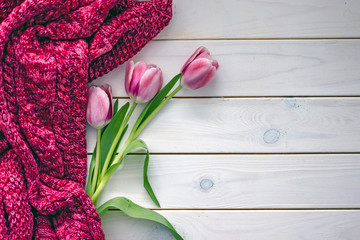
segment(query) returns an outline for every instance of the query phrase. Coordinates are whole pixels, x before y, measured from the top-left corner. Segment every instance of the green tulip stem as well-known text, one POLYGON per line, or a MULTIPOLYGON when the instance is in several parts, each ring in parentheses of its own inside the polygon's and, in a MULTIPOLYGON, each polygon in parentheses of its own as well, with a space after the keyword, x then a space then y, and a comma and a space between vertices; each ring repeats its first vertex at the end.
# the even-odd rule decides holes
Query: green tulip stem
POLYGON ((137 137, 144 128, 151 120, 160 110, 168 101, 182 89, 182 87, 180 84, 170 95, 166 97, 164 101, 155 109, 137 129, 136 132, 132 132, 129 136, 126 142, 120 151, 115 158, 113 162, 113 164, 119 163, 120 160, 122 160, 123 156, 122 156, 124 153, 129 144, 137 137))
POLYGON ((125 119, 121 127, 123 128, 121 129, 124 129, 130 118, 133 112, 137 105, 136 101, 135 103, 134 101, 126 117, 125 118, 125 119))
MULTIPOLYGON (((119 163, 123 160, 123 155, 129 145, 140 133, 156 114, 160 111, 162 107, 164 107, 166 103, 182 89, 182 85, 179 85, 176 89, 167 96, 159 105, 146 119, 137 129, 135 132, 130 133, 130 134, 127 140, 123 146, 120 151, 113 160, 112 165, 119 163)), ((97 201, 100 194, 107 183, 109 181, 110 177, 104 178, 103 176, 105 175, 107 168, 107 164, 106 167, 106 169, 104 164, 104 166, 102 174, 103 172, 103 174, 97 189, 91 198, 96 207, 96 205, 97 201)), ((133 110, 130 109, 129 115, 126 118, 124 122, 125 123, 131 114, 133 110)), ((131 108, 136 104, 134 103, 132 107, 131 108)))
POLYGON ((108 179, 105 181, 102 179, 95 192, 92 196, 91 199, 94 204, 95 208, 96 207, 98 199, 99 196, 105 186, 109 179, 108 179))
POLYGON ((95 191, 95 188, 97 184, 97 180, 99 172, 100 158, 101 154, 100 150, 101 144, 100 146, 101 138, 101 129, 97 129, 97 138, 96 155, 95 160, 94 175, 92 180, 92 184, 91 189, 92 187, 92 193, 96 192, 95 191))
POLYGON ((166 104, 169 100, 177 94, 182 88, 182 87, 180 84, 176 89, 167 96, 155 110, 147 117, 143 123, 139 126, 134 134, 134 139, 138 136, 145 127, 153 118, 166 104))
MULTIPOLYGON (((110 178, 110 177, 107 178, 101 177, 98 187, 92 196, 91 199, 95 206, 96 206, 97 201, 99 196, 103 189, 106 185, 110 178)), ((122 157, 125 151, 128 146, 133 140, 134 138, 130 135, 124 145, 116 156, 112 164, 115 164, 122 161, 123 159, 122 157)))
POLYGON ((130 135, 125 143, 118 154, 116 156, 114 159, 113 163, 112 164, 112 165, 120 162, 121 160, 122 162, 122 157, 125 151, 128 146, 134 139, 132 135, 130 135))
POLYGON ((103 178, 106 172, 113 154, 117 149, 115 149, 120 138, 133 112, 137 105, 136 101, 135 103, 134 101, 130 109, 121 125, 117 134, 110 148, 104 163, 101 174, 101 179, 103 178))

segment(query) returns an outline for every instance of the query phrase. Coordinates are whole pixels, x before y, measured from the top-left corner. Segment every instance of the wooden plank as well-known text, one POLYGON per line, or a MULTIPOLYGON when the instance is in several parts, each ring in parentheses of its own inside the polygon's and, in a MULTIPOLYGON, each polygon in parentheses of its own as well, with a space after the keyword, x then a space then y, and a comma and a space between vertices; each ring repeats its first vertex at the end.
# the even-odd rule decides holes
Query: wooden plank
MULTIPOLYGON (((153 41, 134 57, 135 61, 143 61, 156 64, 163 69, 165 83, 180 71, 181 66, 198 46, 202 45, 208 47, 214 58, 219 61, 220 67, 214 80, 207 86, 196 91, 186 90, 181 91, 177 96, 298 96, 315 96, 360 95, 360 40, 323 40, 247 41, 153 41)), ((125 66, 121 66, 103 77, 95 81, 96 84, 108 83, 113 86, 114 97, 126 97, 124 86, 125 66)))
MULTIPOLYGON (((154 118, 140 136, 148 145, 151 153, 256 153, 325 152, 358 152, 360 144, 360 98, 248 98, 237 98, 219 99, 179 99, 171 100, 167 106, 154 118)), ((94 129, 89 128, 87 136, 88 142, 88 153, 93 150, 96 138, 94 129)))
MULTIPOLYGON (((216 240, 220 239, 235 240, 241 239, 252 240, 267 240, 271 239, 284 240, 312 240, 317 239, 336 240, 343 239, 356 240, 360 235, 360 230, 359 226, 360 218, 360 211, 347 211, 158 211, 162 214, 171 222, 180 234, 187 240, 216 240)), ((165 240, 173 239, 169 231, 160 225, 143 220, 136 220, 129 218, 118 212, 111 212, 102 219, 102 224, 107 239, 125 240, 129 239, 138 240, 146 240, 150 239, 165 240)))
MULTIPOLYGON (((347 155, 151 155, 149 169, 149 180, 163 208, 207 208, 211 209, 238 208, 360 208, 360 189, 358 185, 360 181, 360 155, 352 155, 347 155)), ((144 206, 152 208, 157 207, 152 202, 143 187, 142 174, 144 155, 133 155, 126 158, 124 166, 114 174, 104 190, 99 200, 99 204, 117 196, 125 196, 144 206)))
POLYGON ((248 0, 198 0, 194 1, 188 0, 174 0, 174 16, 172 21, 168 27, 159 35, 158 39, 173 39, 236 38, 299 38, 318 37, 322 38, 337 37, 360 37, 360 2, 348 0, 343 1, 331 0, 319 0, 315 1, 307 0, 300 1, 282 0, 264 0, 260 1, 248 0))

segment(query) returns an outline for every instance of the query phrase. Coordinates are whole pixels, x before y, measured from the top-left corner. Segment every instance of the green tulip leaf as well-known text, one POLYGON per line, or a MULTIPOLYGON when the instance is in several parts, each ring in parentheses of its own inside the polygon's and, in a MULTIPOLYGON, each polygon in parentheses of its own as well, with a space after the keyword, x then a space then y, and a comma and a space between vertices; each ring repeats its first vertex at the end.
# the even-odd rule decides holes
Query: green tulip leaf
POLYGON ((96 149, 96 145, 95 145, 92 157, 91 159, 89 168, 88 177, 86 189, 86 193, 90 196, 92 196, 93 193, 91 189, 92 185, 92 181, 94 172, 95 163, 96 149))
POLYGON ((149 209, 144 208, 136 204, 130 200, 124 197, 118 197, 110 200, 106 202, 96 209, 102 218, 110 209, 117 209, 121 211, 128 216, 133 218, 150 220, 161 224, 168 228, 173 235, 177 240, 183 240, 183 238, 179 235, 175 229, 167 219, 158 213, 149 209))
POLYGON ((147 172, 149 163, 149 152, 148 148, 146 144, 143 140, 139 139, 136 139, 130 143, 126 148, 124 152, 122 157, 119 162, 110 166, 104 176, 104 178, 107 182, 113 173, 121 164, 123 160, 128 154, 136 149, 141 148, 147 151, 144 166, 144 176, 143 174, 144 187, 148 193, 150 197, 157 206, 160 207, 160 204, 156 197, 150 184, 148 180, 148 176, 147 172))
POLYGON ((117 153, 116 150, 118 149, 121 142, 121 140, 125 134, 128 128, 128 124, 127 124, 124 129, 122 133, 121 134, 120 139, 117 143, 115 149, 115 150, 112 155, 110 160, 109 165, 111 165, 117 153))
POLYGON ((177 75, 169 82, 169 83, 162 88, 152 100, 148 103, 139 116, 135 124, 134 125, 132 132, 135 132, 142 122, 144 122, 149 115, 156 109, 156 107, 160 105, 163 100, 174 86, 179 79, 180 79, 182 75, 181 73, 177 75))
MULTIPOLYGON (((113 116, 115 116, 118 111, 118 106, 119 102, 118 104, 118 99, 117 99, 114 104, 113 111, 113 116)), ((102 135, 103 133, 106 129, 108 126, 107 124, 105 127, 101 129, 102 135)))
POLYGON ((113 112, 113 116, 117 113, 118 109, 118 103, 119 105, 118 100, 119 99, 117 99, 114 104, 113 112))
POLYGON ((160 208, 160 204, 157 199, 150 184, 148 180, 148 173, 149 157, 149 153, 148 149, 146 149, 147 151, 144 163, 143 176, 143 181, 144 187, 155 204, 160 208))
MULTIPOLYGON (((113 117, 107 127, 104 131, 101 138, 101 146, 100 167, 100 171, 101 173, 106 158, 108 154, 112 154, 114 153, 109 153, 109 151, 119 130, 122 123, 124 119, 130 105, 128 102, 127 103, 123 105, 120 109, 113 117)), ((119 142, 122 141, 120 137, 119 142)), ((125 131, 121 134, 123 135, 125 131)), ((114 143, 117 144, 118 146, 118 143, 114 143)))

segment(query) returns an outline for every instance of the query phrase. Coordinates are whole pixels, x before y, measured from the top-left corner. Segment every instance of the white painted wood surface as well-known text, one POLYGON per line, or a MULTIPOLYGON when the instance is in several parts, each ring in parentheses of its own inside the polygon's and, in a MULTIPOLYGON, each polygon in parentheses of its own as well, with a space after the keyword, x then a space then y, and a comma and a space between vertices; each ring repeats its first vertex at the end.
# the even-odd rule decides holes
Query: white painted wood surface
MULTIPOLYGON (((203 88, 193 91, 181 91, 177 96, 191 97, 196 96, 218 97, 229 96, 337 96, 342 95, 347 96, 360 95, 360 39, 350 40, 261 40, 221 41, 217 40, 211 41, 151 41, 139 54, 134 57, 134 61, 142 61, 154 63, 163 69, 165 83, 180 71, 181 67, 192 52, 200 45, 207 47, 211 53, 220 63, 220 67, 214 80, 203 88)), ((127 97, 124 88, 125 65, 123 65, 93 83, 98 84, 106 82, 112 85, 115 97, 127 97)))
MULTIPOLYGON (((208 240, 233 239, 239 240, 243 239, 250 240, 320 240, 358 239, 360 232, 359 224, 360 220, 360 211, 292 211, 294 210, 286 211, 280 210, 274 211, 176 211, 173 210, 169 211, 159 211, 172 222, 185 239, 190 240, 208 240)), ((132 239, 157 240, 171 240, 173 239, 169 232, 162 226, 144 221, 131 219, 119 213, 109 213, 103 220, 104 229, 109 239, 127 240, 132 239)))
MULTIPOLYGON (((184 209, 196 208, 205 209, 285 208, 360 208, 360 190, 359 186, 360 178, 360 154, 339 154, 335 155, 325 154, 306 155, 291 154, 289 155, 151 155, 149 169, 149 179, 163 208, 180 208, 184 209)), ((100 204, 112 198, 126 194, 129 198, 143 206, 151 208, 156 208, 143 188, 142 171, 144 160, 144 155, 132 155, 127 158, 123 167, 116 172, 104 190, 103 195, 99 200, 100 204)))
MULTIPOLYGON (((157 210, 169 219, 186 240, 218 239, 235 240, 241 239, 252 240, 301 240, 359 240, 360 233, 360 120, 360 0, 303 0, 174 0, 174 18, 168 27, 153 41, 144 48, 134 59, 156 64, 163 69, 166 82, 178 72, 182 65, 197 47, 202 45, 208 47, 215 59, 219 61, 220 67, 214 81, 202 89, 195 91, 183 91, 162 110, 140 137, 150 146, 151 156, 149 170, 149 178, 163 208, 157 210)), ((99 201, 120 195, 125 196, 146 207, 155 208, 142 187, 142 173, 143 155, 131 155, 124 166, 116 172, 99 201)), ((103 226, 107 239, 146 240, 172 239, 170 234, 164 227, 150 222, 130 219, 118 212, 113 211, 103 218, 103 226)), ((124 65, 94 83, 112 83, 115 97, 124 98, 124 65)), ((95 142, 95 131, 88 129, 88 152, 91 153, 95 142)))
MULTIPOLYGON (((203 99, 174 99, 156 116, 139 137, 147 143, 151 152, 156 153, 253 153, 318 152, 359 152, 360 140, 360 98, 354 98, 231 98, 207 98, 203 99)), ((90 153, 95 145, 96 132, 93 128, 88 131, 89 138, 88 149, 90 153)))
POLYGON ((306 38, 313 37, 318 38, 341 37, 360 37, 360 1, 356 0, 304 0, 300 1, 294 0, 183 0, 173 0, 174 4, 174 16, 172 25, 161 33, 158 38, 161 39, 195 39, 260 38, 306 38))

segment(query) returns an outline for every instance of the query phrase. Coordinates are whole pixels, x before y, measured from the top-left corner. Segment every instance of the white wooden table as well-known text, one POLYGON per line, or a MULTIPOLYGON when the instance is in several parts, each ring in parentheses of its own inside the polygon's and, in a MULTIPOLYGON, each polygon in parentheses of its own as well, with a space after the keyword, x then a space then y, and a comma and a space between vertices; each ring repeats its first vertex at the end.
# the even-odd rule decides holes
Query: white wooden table
MULTIPOLYGON (((360 239, 360 0, 354 0, 184 0, 174 0, 174 17, 169 26, 134 59, 156 64, 162 68, 166 81, 179 72, 182 65, 199 45, 206 46, 220 65, 216 78, 208 86, 196 91, 183 90, 158 115, 140 136, 148 145, 152 154, 150 160, 149 179, 163 208, 156 210, 166 216, 182 236, 188 240, 236 239, 249 240, 278 240, 311 239, 315 240, 360 239)), ((128 158, 123 168, 115 173, 104 192, 100 202, 119 196, 125 196, 143 206, 156 209, 142 186, 143 155, 133 155, 128 158)), ((103 226, 107 239, 142 240, 173 239, 166 228, 152 222, 131 219, 118 212, 112 212, 103 218, 103 226)), ((124 89, 124 65, 96 82, 112 84, 115 96, 123 102, 127 101, 124 89)), ((88 129, 88 151, 92 151, 95 140, 95 132, 88 129)))

